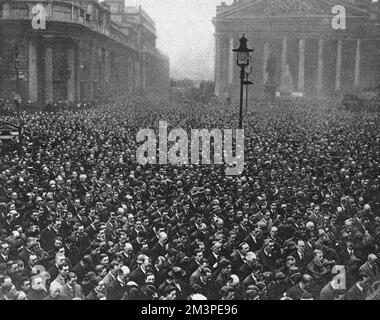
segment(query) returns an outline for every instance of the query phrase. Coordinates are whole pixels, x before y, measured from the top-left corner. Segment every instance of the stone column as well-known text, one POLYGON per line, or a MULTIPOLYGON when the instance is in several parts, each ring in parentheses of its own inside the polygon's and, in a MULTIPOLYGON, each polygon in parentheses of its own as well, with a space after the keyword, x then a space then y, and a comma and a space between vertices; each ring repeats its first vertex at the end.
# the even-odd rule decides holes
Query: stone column
POLYGON ((268 80, 268 76, 266 70, 267 63, 269 54, 269 43, 267 42, 265 42, 264 47, 264 51, 263 68, 263 84, 265 85, 268 80))
POLYGON ((110 52, 107 50, 105 50, 105 85, 106 90, 107 94, 110 94, 110 68, 111 70, 110 61, 110 52))
POLYGON ((10 15, 10 3, 4 2, 3 3, 2 18, 4 19, 8 19, 10 15))
POLYGON ((75 100, 76 83, 75 82, 75 52, 73 47, 69 47, 67 50, 67 54, 68 68, 70 73, 67 82, 67 97, 69 102, 74 102, 75 100))
POLYGON ((146 55, 144 52, 141 57, 141 71, 142 87, 142 88, 143 93, 146 89, 146 55))
POLYGON ((45 62, 45 102, 48 103, 53 102, 53 54, 53 50, 51 46, 47 44, 45 46, 44 58, 45 62))
POLYGON ((93 100, 94 98, 94 83, 96 75, 95 71, 96 63, 96 47, 91 44, 89 46, 89 51, 90 61, 89 65, 90 65, 88 76, 89 74, 88 85, 88 98, 89 100, 93 100))
POLYGON ((282 60, 281 67, 281 82, 280 91, 282 91, 285 87, 285 82, 287 67, 287 38, 285 37, 282 42, 282 49, 281 62, 282 60))
POLYGON ((77 45, 77 46, 75 49, 75 75, 76 75, 75 79, 76 93, 76 100, 79 101, 82 99, 81 94, 81 77, 82 73, 81 64, 81 57, 80 59, 81 51, 79 45, 77 45))
POLYGON ((140 91, 141 89, 141 82, 140 75, 141 77, 140 70, 140 62, 136 56, 135 65, 135 87, 136 91, 140 91))
POLYGON ((318 60, 317 79, 317 83, 316 88, 318 93, 321 93, 323 89, 323 76, 324 62, 323 58, 324 44, 324 40, 322 39, 320 39, 318 43, 318 60))
POLYGON ((335 90, 337 91, 341 89, 341 85, 342 67, 342 47, 343 41, 340 39, 338 39, 337 44, 337 54, 336 69, 336 73, 335 90))
POLYGON ((28 61, 29 67, 29 100, 33 102, 37 101, 38 97, 38 84, 37 63, 37 52, 36 43, 34 39, 29 40, 29 57, 28 61))
POLYGON ((299 42, 299 61, 298 80, 298 91, 300 92, 304 92, 305 80, 305 57, 306 41, 305 39, 301 39, 299 42))
POLYGON ((215 52, 215 95, 218 96, 220 95, 221 91, 221 38, 218 36, 216 36, 215 41, 216 39, 215 52))
POLYGON ((354 86, 358 86, 360 83, 360 72, 361 54, 361 40, 359 39, 357 39, 356 48, 356 53, 355 66, 354 85, 354 86))
POLYGON ((228 55, 229 59, 228 60, 228 84, 231 85, 233 84, 233 75, 234 57, 233 53, 235 53, 231 50, 235 49, 233 47, 233 39, 232 36, 229 40, 229 44, 228 55))

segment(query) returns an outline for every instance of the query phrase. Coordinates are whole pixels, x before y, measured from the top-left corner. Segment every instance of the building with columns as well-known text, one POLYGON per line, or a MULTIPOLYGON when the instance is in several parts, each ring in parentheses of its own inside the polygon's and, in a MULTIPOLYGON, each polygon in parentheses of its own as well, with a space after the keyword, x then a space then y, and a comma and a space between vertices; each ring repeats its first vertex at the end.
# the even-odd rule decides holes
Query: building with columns
POLYGON ((231 49, 239 47, 239 40, 243 32, 248 40, 247 45, 255 50, 251 55, 253 68, 249 79, 254 83, 253 89, 255 97, 263 97, 264 87, 268 80, 267 63, 270 56, 275 58, 275 84, 279 93, 291 92, 306 96, 317 97, 337 96, 344 91, 380 86, 380 3, 376 0, 235 0, 229 6, 224 3, 217 7, 217 13, 213 20, 215 28, 215 73, 216 95, 223 100, 230 95, 235 103, 239 93, 240 77, 235 55, 231 49), (332 10, 337 5, 344 6, 346 18, 346 29, 334 29, 332 22, 335 15, 332 10))
POLYGON ((91 0, 47 0, 43 1, 31 0, 0 0, 0 97, 10 98, 13 92, 19 91, 23 99, 45 103, 61 100, 75 101, 84 100, 92 100, 102 97, 137 93, 142 94, 146 92, 168 94, 170 89, 169 59, 155 47, 156 31, 154 23, 141 7, 129 8, 124 6, 124 0, 107 0, 101 3, 91 0), (32 28, 32 20, 36 14, 32 9, 38 4, 44 6, 46 13, 46 29, 36 29, 32 28), (14 66, 17 59, 18 73, 14 66))

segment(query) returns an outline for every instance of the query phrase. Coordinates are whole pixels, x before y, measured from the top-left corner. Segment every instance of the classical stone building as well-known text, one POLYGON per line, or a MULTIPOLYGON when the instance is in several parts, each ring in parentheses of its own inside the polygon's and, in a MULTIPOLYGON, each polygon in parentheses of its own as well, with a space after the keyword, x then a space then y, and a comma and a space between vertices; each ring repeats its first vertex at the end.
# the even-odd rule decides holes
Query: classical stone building
POLYGON ((91 0, 60 0, 56 1, 16 0, 0 0, 0 97, 10 98, 17 87, 23 99, 42 102, 52 102, 60 99, 69 101, 92 100, 101 97, 121 94, 150 92, 168 94, 170 86, 169 61, 167 57, 158 51, 155 45, 156 33, 154 22, 140 7, 130 8, 124 6, 124 0, 107 0, 101 3, 91 0), (46 29, 36 29, 32 27, 32 20, 36 15, 33 9, 38 4, 44 6, 46 13, 46 29), (17 59, 18 73, 14 66, 17 59))
POLYGON ((247 46, 255 50, 252 54, 253 69, 250 78, 254 83, 254 93, 256 97, 263 97, 264 85, 268 81, 267 65, 268 57, 273 56, 276 62, 275 81, 278 92, 289 90, 299 95, 323 97, 332 95, 337 96, 346 90, 373 87, 380 84, 380 3, 375 0, 235 0, 229 6, 224 3, 217 7, 217 13, 214 19, 216 44, 215 71, 216 95, 223 99, 231 95, 235 102, 238 95, 240 80, 235 54, 231 49, 239 47, 239 39, 243 32, 248 40, 247 46), (337 13, 332 10, 337 5, 344 6, 346 17, 345 29, 334 29, 332 22, 337 13))

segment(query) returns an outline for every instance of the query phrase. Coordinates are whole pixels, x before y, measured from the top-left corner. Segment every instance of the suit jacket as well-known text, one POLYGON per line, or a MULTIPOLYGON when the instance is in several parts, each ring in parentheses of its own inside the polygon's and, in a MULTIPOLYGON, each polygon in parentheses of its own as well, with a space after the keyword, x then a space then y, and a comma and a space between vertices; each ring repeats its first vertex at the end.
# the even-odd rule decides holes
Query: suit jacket
MULTIPOLYGON (((349 253, 347 248, 345 246, 343 249, 338 252, 339 259, 341 264, 347 266, 349 261, 351 257, 349 253)), ((353 250, 353 254, 355 257, 355 250, 353 250)))
POLYGON ((139 287, 142 287, 145 283, 146 274, 144 273, 140 267, 139 267, 133 271, 130 276, 130 280, 136 282, 139 287))
POLYGON ((309 257, 306 256, 306 253, 303 254, 303 258, 301 259, 298 253, 298 251, 296 251, 290 255, 295 258, 296 263, 295 263, 297 267, 298 267, 302 274, 302 272, 303 272, 310 261, 309 257))
POLYGON ((109 284, 116 280, 116 277, 111 274, 110 272, 110 270, 104 278, 103 277, 104 286, 108 289, 109 284))
POLYGON ((191 287, 192 292, 199 293, 207 297, 208 299, 210 296, 211 288, 210 284, 206 284, 202 282, 200 278, 196 280, 195 280, 194 284, 191 287))
POLYGON ((239 269, 237 275, 238 275, 240 279, 244 279, 249 275, 250 275, 252 271, 252 267, 246 263, 244 263, 239 269))
POLYGON ((207 257, 209 265, 209 266, 212 271, 217 269, 218 268, 218 264, 220 256, 220 254, 217 259, 214 254, 211 252, 207 257))
POLYGON ((248 275, 243 281, 243 290, 245 290, 249 287, 248 286, 252 285, 256 285, 259 279, 254 279, 252 275, 252 274, 248 275))
POLYGON ((245 262, 241 256, 239 251, 237 251, 232 254, 231 253, 232 263, 232 272, 236 274, 237 274, 240 268, 245 262))
POLYGON ((190 275, 198 269, 199 265, 193 258, 188 265, 186 269, 188 275, 190 275))
POLYGON ((263 266, 263 271, 269 271, 273 273, 279 267, 276 262, 276 258, 273 255, 269 256, 265 254, 264 249, 262 250, 260 250, 257 254, 259 261, 263 266))
POLYGON ((294 300, 300 300, 305 291, 300 287, 300 282, 289 289, 286 295, 294 300))
POLYGON ((61 294, 66 296, 67 297, 72 300, 72 299, 77 297, 83 299, 84 299, 84 297, 81 286, 78 284, 75 285, 74 288, 70 288, 67 284, 67 283, 62 287, 61 294))
POLYGON ((165 246, 163 246, 159 243, 157 242, 153 247, 151 250, 150 255, 152 261, 155 261, 158 256, 165 256, 166 253, 165 246))
POLYGON ((108 296, 107 299, 110 300, 121 300, 125 293, 127 288, 125 284, 120 283, 120 281, 116 279, 115 278, 107 287, 108 296))
POLYGON ((332 286, 330 282, 324 287, 323 288, 320 293, 320 300, 334 300, 334 293, 335 291, 332 286))
POLYGON ((249 245, 250 251, 255 252, 261 249, 263 244, 263 243, 260 239, 256 239, 254 240, 251 235, 252 234, 248 234, 248 236, 244 239, 244 243, 245 242, 249 245))
POLYGON ((127 285, 126 291, 123 296, 121 300, 143 300, 144 297, 141 291, 137 285, 137 284, 132 281, 130 281, 127 285))
POLYGON ((3 263, 7 263, 9 261, 9 257, 8 256, 5 260, 1 254, 0 255, 0 264, 3 263))
POLYGON ((345 297, 346 300, 365 300, 367 295, 366 290, 362 289, 364 290, 362 292, 358 287, 356 282, 349 290, 346 294, 345 297))

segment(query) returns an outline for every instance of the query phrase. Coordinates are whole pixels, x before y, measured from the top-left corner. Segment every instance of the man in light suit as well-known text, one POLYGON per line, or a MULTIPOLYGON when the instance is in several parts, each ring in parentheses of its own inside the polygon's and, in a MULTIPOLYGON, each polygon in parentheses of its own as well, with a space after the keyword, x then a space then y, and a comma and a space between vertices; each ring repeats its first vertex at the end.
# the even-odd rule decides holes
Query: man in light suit
POLYGON ((84 297, 81 286, 77 283, 77 277, 75 273, 73 272, 69 272, 68 277, 68 279, 66 283, 62 288, 61 290, 61 294, 65 296, 71 300, 75 298, 85 299, 84 298, 84 297))

